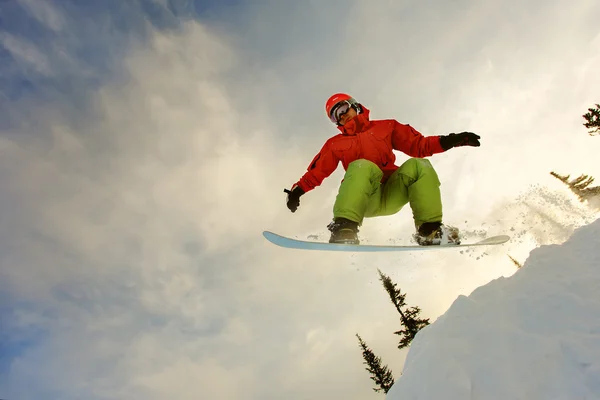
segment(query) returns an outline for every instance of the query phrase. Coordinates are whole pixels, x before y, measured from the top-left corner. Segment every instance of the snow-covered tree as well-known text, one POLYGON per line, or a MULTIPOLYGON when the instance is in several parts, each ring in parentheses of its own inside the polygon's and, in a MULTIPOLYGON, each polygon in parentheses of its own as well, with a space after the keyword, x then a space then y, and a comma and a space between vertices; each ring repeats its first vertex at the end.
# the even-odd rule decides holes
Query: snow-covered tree
POLYGON ((569 181, 570 175, 560 175, 557 173, 552 171, 550 174, 564 183, 569 187, 572 192, 576 194, 581 202, 591 199, 595 197, 600 196, 600 186, 588 187, 594 180, 594 178, 590 176, 582 174, 579 177, 569 181))

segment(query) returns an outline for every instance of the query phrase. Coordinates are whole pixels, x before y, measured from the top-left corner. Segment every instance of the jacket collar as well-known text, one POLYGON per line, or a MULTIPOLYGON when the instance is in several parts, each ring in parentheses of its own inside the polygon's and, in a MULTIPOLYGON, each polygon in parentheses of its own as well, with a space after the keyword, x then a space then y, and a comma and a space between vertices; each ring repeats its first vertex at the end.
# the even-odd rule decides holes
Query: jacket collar
POLYGON ((365 107, 361 105, 362 112, 349 121, 343 126, 338 125, 337 128, 341 131, 343 135, 355 135, 359 133, 368 129, 370 125, 369 114, 370 116, 370 110, 365 107))

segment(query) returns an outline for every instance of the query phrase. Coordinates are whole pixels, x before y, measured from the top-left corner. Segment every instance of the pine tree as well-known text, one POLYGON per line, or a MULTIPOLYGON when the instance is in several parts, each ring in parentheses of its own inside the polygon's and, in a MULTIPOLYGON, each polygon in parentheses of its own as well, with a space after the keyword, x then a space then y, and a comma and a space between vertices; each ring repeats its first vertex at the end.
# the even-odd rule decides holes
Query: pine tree
POLYGON ((579 177, 569 181, 570 175, 563 176, 556 173, 552 171, 550 174, 564 183, 570 188, 572 192, 576 194, 581 202, 588 200, 594 197, 600 196, 600 186, 588 187, 594 180, 594 178, 590 176, 581 174, 579 177))
POLYGON ((408 347, 416 335, 421 329, 429 324, 429 319, 422 319, 418 318, 421 311, 420 307, 414 307, 406 308, 405 298, 406 294, 401 293, 396 284, 392 282, 390 278, 378 270, 379 275, 384 287, 396 309, 401 317, 401 325, 405 328, 401 330, 393 333, 401 337, 398 347, 400 349, 408 347))
POLYGON ((600 104, 596 104, 596 108, 589 108, 587 113, 582 116, 587 121, 584 124, 585 127, 589 129, 589 134, 592 136, 600 134, 600 104))
POLYGON ((514 258, 512 256, 508 255, 508 256, 511 260, 519 269, 522 268, 523 265, 518 261, 514 258))
POLYGON ((392 372, 387 366, 382 366, 381 358, 375 355, 371 349, 366 344, 360 335, 356 334, 357 339, 358 338, 364 361, 363 364, 367 365, 366 370, 371 374, 371 378, 377 386, 372 389, 376 392, 382 391, 387 394, 388 390, 394 385, 394 380, 392 372))

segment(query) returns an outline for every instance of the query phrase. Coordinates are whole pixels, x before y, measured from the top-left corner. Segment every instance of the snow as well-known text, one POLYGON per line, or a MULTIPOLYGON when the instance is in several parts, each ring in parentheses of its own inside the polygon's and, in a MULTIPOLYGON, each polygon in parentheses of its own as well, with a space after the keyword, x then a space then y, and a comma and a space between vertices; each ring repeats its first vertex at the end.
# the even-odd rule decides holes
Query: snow
POLYGON ((600 251, 600 219, 588 225, 577 229, 567 241, 559 245, 546 245, 533 250, 521 269, 508 278, 499 278, 475 290, 470 296, 459 296, 445 314, 418 333, 410 348, 402 374, 387 394, 387 400, 429 399, 600 399, 600 251))

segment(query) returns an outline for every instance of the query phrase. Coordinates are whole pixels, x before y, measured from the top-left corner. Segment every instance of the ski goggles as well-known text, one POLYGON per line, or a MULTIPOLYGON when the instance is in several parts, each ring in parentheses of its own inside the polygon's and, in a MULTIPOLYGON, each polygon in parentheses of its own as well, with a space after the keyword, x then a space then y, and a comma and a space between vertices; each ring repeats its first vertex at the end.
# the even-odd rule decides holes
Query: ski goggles
POLYGON ((338 103, 331 109, 330 114, 330 120, 335 124, 339 124, 339 122, 342 116, 348 112, 352 106, 351 102, 347 100, 345 100, 338 103))

